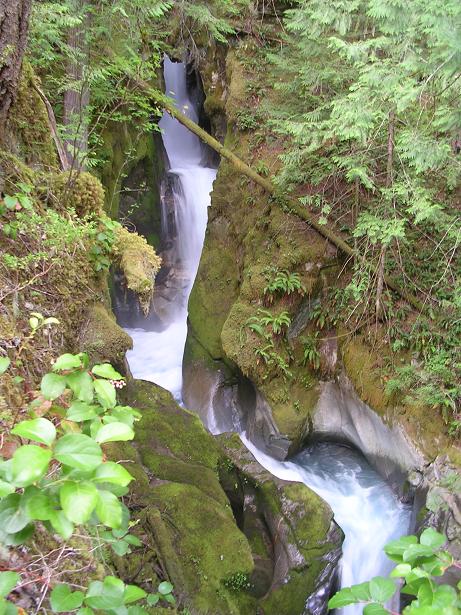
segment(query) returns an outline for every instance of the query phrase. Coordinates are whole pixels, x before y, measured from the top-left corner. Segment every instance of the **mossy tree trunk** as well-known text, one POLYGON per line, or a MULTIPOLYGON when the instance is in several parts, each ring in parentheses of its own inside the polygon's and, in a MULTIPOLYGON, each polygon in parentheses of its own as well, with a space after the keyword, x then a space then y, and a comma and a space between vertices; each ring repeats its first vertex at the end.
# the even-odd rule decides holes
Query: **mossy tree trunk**
POLYGON ((4 131, 9 110, 15 98, 24 54, 26 46, 32 0, 0 0, 0 138, 4 131))
POLYGON ((85 76, 85 69, 88 64, 88 46, 85 32, 88 16, 84 14, 85 8, 82 0, 73 0, 72 6, 75 15, 83 15, 83 22, 70 29, 67 39, 68 46, 71 53, 67 62, 66 73, 67 79, 70 85, 64 93, 64 111, 63 120, 66 128, 65 139, 65 146, 69 165, 74 169, 81 170, 84 166, 84 160, 86 156, 88 147, 88 123, 87 110, 90 100, 89 88, 85 76))

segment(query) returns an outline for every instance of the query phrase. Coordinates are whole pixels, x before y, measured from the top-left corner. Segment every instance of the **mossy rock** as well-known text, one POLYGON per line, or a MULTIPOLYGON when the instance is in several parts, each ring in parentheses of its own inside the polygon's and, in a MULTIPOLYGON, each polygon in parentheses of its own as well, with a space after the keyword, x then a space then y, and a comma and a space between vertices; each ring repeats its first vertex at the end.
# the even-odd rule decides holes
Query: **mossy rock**
POLYGON ((51 197, 55 199, 56 203, 61 207, 74 209, 78 216, 82 218, 89 216, 99 216, 103 213, 104 203, 104 190, 99 179, 90 173, 86 172, 67 171, 59 173, 56 173, 48 176, 46 182, 51 193, 51 197))
POLYGON ((93 362, 108 362, 119 367, 123 366, 127 350, 131 349, 133 344, 132 340, 128 334, 117 324, 114 317, 101 302, 91 306, 88 310, 78 338, 78 347, 89 354, 93 362))

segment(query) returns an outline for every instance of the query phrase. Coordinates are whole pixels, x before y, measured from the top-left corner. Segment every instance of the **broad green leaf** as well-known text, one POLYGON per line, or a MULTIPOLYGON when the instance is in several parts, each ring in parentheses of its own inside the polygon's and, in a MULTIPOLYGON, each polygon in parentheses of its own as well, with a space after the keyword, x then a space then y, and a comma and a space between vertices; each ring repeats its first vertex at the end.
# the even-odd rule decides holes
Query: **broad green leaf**
POLYGON ((129 534, 125 536, 124 539, 127 543, 133 546, 142 546, 142 542, 141 541, 138 537, 131 534, 129 534))
POLYGON ((348 605, 356 603, 356 599, 352 593, 351 588, 344 588, 338 592, 329 600, 328 605, 329 609, 341 608, 348 605))
POLYGON ((428 605, 432 605, 433 595, 433 590, 431 582, 429 579, 425 579, 421 584, 418 590, 417 596, 419 605, 422 606, 428 605))
POLYGON ((94 581, 90 583, 85 599, 85 604, 95 609, 106 609, 110 610, 119 607, 123 606, 125 588, 125 584, 121 580, 111 576, 107 576, 104 580, 104 582, 94 581))
POLYGON ((0 598, 0 615, 17 615, 19 612, 17 606, 12 603, 11 602, 4 599, 0 598))
POLYGON ((92 404, 94 395, 93 380, 89 373, 85 371, 81 371, 66 375, 66 380, 67 384, 77 398, 81 401, 92 404))
POLYGON ((409 564, 401 563, 403 564, 398 564, 392 571, 390 575, 392 578, 405 577, 411 572, 411 565, 409 564))
POLYGON ((50 519, 54 511, 54 505, 49 495, 31 486, 24 495, 23 498, 23 506, 30 519, 45 521, 50 519))
POLYGON ((9 546, 14 547, 25 544, 31 537, 34 533, 35 527, 33 524, 29 524, 19 531, 13 534, 3 533, 0 529, 0 543, 4 546, 9 546))
POLYGON ((50 400, 54 400, 60 396, 64 391, 66 387, 66 378, 61 375, 52 373, 48 373, 42 378, 41 385, 41 391, 45 398, 50 400))
POLYGON ((125 604, 131 603, 142 599, 147 596, 147 592, 135 585, 127 585, 125 590, 124 599, 125 604))
POLYGON ((33 420, 23 421, 16 426, 11 432, 13 434, 24 438, 42 443, 51 446, 56 437, 56 429, 52 422, 44 418, 38 418, 33 420))
POLYGON ((102 451, 99 445, 95 442, 90 437, 83 434, 67 434, 58 440, 55 446, 54 455, 57 460, 64 464, 74 468, 86 471, 90 471, 96 469, 99 464, 102 463, 102 451))
POLYGON ((393 596, 397 589, 395 583, 391 580, 385 577, 377 576, 372 579, 369 583, 370 594, 372 599, 377 602, 386 602, 389 598, 393 596))
POLYGON ((123 376, 112 367, 108 362, 104 364, 99 364, 94 366, 91 371, 95 375, 105 379, 114 380, 122 380, 123 376))
POLYGON ((18 200, 16 196, 5 195, 4 199, 3 199, 6 206, 6 207, 10 209, 15 207, 18 202, 18 200))
POLYGON ((420 558, 424 558, 433 556, 436 550, 435 548, 430 546, 419 544, 413 544, 408 547, 403 554, 403 558, 404 562, 414 563, 420 558))
POLYGON ((433 600, 432 605, 442 609, 449 606, 456 605, 457 599, 458 599, 456 591, 454 588, 448 585, 439 585, 441 586, 436 586, 433 595, 433 600))
POLYGON ((445 536, 432 528, 426 528, 422 533, 420 537, 420 541, 421 545, 429 546, 435 549, 441 547, 445 544, 447 540, 445 536))
POLYGON ((84 597, 83 592, 79 591, 72 592, 70 588, 67 584, 60 584, 55 586, 50 595, 50 601, 53 611, 57 613, 68 613, 78 608, 82 605, 84 597))
POLYGON ((370 600, 370 593, 369 582, 365 582, 360 584, 352 586, 350 588, 353 595, 357 600, 357 601, 361 601, 365 602, 370 600))
POLYGON ((21 496, 15 493, 8 496, 1 501, 0 516, 0 532, 3 532, 7 534, 14 534, 24 529, 29 524, 30 520, 26 513, 21 506, 21 496))
POLYGON ((38 318, 34 316, 33 315, 30 319, 29 317, 29 326, 34 330, 38 328, 40 323, 40 322, 38 318))
POLYGON ((394 561, 401 562, 405 551, 410 545, 419 543, 417 537, 413 535, 408 536, 404 536, 397 540, 391 541, 385 545, 384 550, 387 555, 394 561))
POLYGON ((98 400, 105 409, 113 408, 116 404, 116 392, 115 388, 109 381, 105 380, 95 380, 93 384, 98 400))
POLYGON ((6 496, 15 491, 15 487, 9 483, 6 482, 0 479, 0 498, 2 498, 6 496))
POLYGON ((102 482, 126 486, 133 480, 134 480, 130 473, 121 465, 113 462, 105 462, 97 467, 93 480, 96 482, 102 482))
POLYGON ((124 540, 120 540, 117 542, 115 542, 111 544, 111 546, 113 550, 119 557, 122 557, 129 552, 129 546, 124 540))
POLYGON ((78 525, 87 522, 96 506, 98 501, 98 491, 92 482, 79 482, 67 481, 60 489, 59 494, 61 506, 67 518, 74 523, 78 525))
POLYGON ((52 454, 50 450, 34 445, 24 445, 17 449, 13 455, 12 462, 12 482, 19 487, 25 487, 36 482, 46 474, 52 454))
POLYGON ((160 595, 158 594, 149 594, 146 599, 148 605, 150 606, 154 606, 158 603, 160 599, 160 595))
POLYGON ((158 592, 163 595, 167 595, 173 591, 173 586, 170 582, 164 581, 159 584, 158 588, 158 592))
POLYGON ((102 426, 97 432, 95 436, 95 440, 99 443, 111 442, 114 441, 126 441, 134 439, 134 432, 130 426, 125 423, 118 422, 114 422, 102 426))
POLYGON ((53 528, 64 540, 68 540, 72 535, 74 530, 74 526, 72 522, 68 519, 62 510, 57 511, 53 511, 53 512, 49 520, 53 528))
POLYGON ((18 583, 20 579, 20 575, 16 572, 10 571, 0 572, 0 597, 7 597, 10 592, 15 588, 18 583))
POLYGON ((372 603, 365 606, 364 607, 363 611, 363 615, 389 615, 389 611, 382 606, 381 604, 377 603, 372 603))
POLYGON ((0 375, 4 373, 8 368, 11 362, 11 360, 7 357, 0 357, 0 375))
POLYGON ((99 499, 97 499, 96 510, 97 515, 101 522, 105 525, 112 528, 119 528, 122 523, 122 508, 121 503, 117 497, 112 493, 108 491, 99 491, 99 499))
POLYGON ((70 370, 82 367, 82 362, 80 358, 76 355, 71 354, 67 353, 58 357, 54 363, 52 367, 53 371, 61 371, 70 370))
POLYGON ((82 401, 74 401, 68 409, 66 414, 66 418, 71 421, 77 422, 81 422, 95 418, 98 414, 98 406, 92 405, 82 401))

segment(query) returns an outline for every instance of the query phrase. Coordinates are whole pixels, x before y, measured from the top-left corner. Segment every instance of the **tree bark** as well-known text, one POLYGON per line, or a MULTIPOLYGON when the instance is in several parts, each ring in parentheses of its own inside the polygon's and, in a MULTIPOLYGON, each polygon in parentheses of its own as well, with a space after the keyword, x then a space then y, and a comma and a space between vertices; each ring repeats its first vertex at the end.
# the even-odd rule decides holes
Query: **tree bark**
POLYGON ((15 99, 22 62, 26 46, 32 0, 0 0, 0 139, 4 133, 5 126, 9 110, 15 99))
POLYGON ((84 70, 87 65, 88 48, 85 33, 85 25, 86 17, 83 13, 84 9, 82 0, 74 0, 73 9, 75 14, 83 17, 83 22, 71 29, 67 38, 68 45, 73 55, 67 62, 66 73, 67 78, 72 85, 64 93, 64 104, 63 123, 66 128, 65 137, 65 147, 69 165, 74 169, 79 170, 84 167, 84 159, 87 153, 88 145, 88 123, 87 110, 90 100, 89 88, 85 80, 84 70))

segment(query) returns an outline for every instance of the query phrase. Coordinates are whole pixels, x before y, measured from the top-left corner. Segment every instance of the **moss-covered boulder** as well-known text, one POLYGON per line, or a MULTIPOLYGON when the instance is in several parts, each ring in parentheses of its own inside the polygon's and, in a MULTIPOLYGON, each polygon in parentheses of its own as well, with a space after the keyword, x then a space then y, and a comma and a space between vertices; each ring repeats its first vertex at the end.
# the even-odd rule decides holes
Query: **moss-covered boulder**
POLYGON ((137 437, 134 443, 114 444, 111 448, 111 457, 126 460, 126 468, 136 477, 130 498, 130 505, 140 520, 137 531, 147 546, 136 551, 128 558, 118 559, 116 563, 124 577, 133 579, 149 588, 153 570, 163 570, 174 585, 181 602, 196 614, 237 615, 255 613, 255 599, 244 591, 236 591, 231 579, 250 576, 254 566, 248 541, 236 525, 230 504, 219 482, 217 471, 221 452, 196 415, 177 406, 170 393, 150 383, 135 380, 128 385, 125 395, 127 401, 142 411, 142 417, 136 428, 137 437))
POLYGON ((322 603, 334 584, 336 569, 341 552, 342 532, 334 521, 331 509, 321 498, 303 484, 281 480, 273 476, 258 463, 236 435, 222 435, 218 439, 226 456, 220 466, 221 481, 231 502, 236 517, 251 546, 255 563, 255 569, 250 580, 254 593, 259 597, 263 612, 267 615, 301 615, 306 612, 306 604, 309 608, 322 603))
POLYGON ((129 335, 117 324, 113 315, 107 309, 103 303, 96 303, 88 308, 78 339, 78 345, 79 349, 88 353, 94 362, 108 362, 117 366, 122 366, 124 362, 124 358, 127 350, 131 349, 133 344, 129 335))

